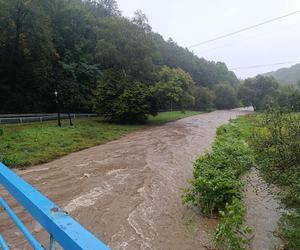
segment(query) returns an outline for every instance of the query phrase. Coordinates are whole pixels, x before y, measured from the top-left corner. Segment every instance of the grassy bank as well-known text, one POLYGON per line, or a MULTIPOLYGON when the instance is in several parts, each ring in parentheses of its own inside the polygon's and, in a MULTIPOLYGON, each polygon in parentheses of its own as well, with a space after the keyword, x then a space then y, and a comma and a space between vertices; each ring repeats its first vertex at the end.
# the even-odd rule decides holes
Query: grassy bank
POLYGON ((184 113, 180 112, 164 112, 155 117, 149 117, 148 122, 142 125, 122 125, 107 123, 100 118, 78 119, 74 120, 74 126, 70 127, 65 119, 61 128, 57 127, 56 121, 52 121, 40 123, 36 123, 12 125, 2 125, 0 128, 0 160, 11 167, 22 167, 46 162, 69 153, 117 139, 133 131, 140 129, 159 125, 182 118, 199 114, 199 112, 189 111, 184 113))
POLYGON ((212 151, 202 156, 195 162, 193 173, 194 177, 190 182, 190 186, 185 192, 183 200, 187 204, 199 210, 199 212, 207 216, 216 217, 220 217, 220 222, 216 229, 214 236, 214 241, 218 249, 246 249, 249 243, 247 237, 251 230, 244 223, 244 218, 247 213, 242 200, 243 192, 243 182, 240 180, 242 175, 253 166, 254 162, 253 152, 244 138, 248 138, 251 132, 251 126, 248 120, 253 118, 249 116, 240 118, 220 127, 217 132, 217 137, 212 149, 212 151))

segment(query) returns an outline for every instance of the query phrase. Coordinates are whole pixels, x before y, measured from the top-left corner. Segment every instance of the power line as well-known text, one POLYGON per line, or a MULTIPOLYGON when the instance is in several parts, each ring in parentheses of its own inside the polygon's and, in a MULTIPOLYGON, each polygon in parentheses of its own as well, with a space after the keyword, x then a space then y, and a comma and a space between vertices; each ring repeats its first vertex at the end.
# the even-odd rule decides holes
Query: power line
MULTIPOLYGON (((241 43, 237 41, 235 41, 221 46, 211 48, 204 50, 197 51, 197 53, 203 53, 217 50, 217 49, 229 47, 235 44, 241 43)), ((281 29, 276 29, 276 31, 284 29, 285 31, 289 31, 286 29, 291 27, 291 26, 296 26, 298 28, 297 24, 298 26, 300 23, 300 22, 296 22, 298 23, 290 24, 285 26, 280 28, 281 29)), ((252 35, 245 37, 248 39, 256 38, 257 37, 261 37, 265 35, 268 35, 265 31, 263 35, 259 34, 252 35)), ((293 27, 294 28, 296 27, 293 27)))
POLYGON ((272 66, 281 65, 295 63, 300 63, 300 60, 296 61, 291 61, 281 62, 269 64, 259 65, 246 66, 242 67, 231 68, 228 70, 236 70, 247 69, 258 68, 272 66))
POLYGON ((198 46, 213 42, 214 41, 222 39, 248 30, 253 29, 260 26, 276 21, 293 15, 298 14, 300 13, 300 10, 296 11, 289 13, 285 15, 270 19, 266 21, 241 29, 234 32, 233 32, 216 37, 215 38, 204 41, 190 46, 187 48, 191 48, 198 47, 198 46))

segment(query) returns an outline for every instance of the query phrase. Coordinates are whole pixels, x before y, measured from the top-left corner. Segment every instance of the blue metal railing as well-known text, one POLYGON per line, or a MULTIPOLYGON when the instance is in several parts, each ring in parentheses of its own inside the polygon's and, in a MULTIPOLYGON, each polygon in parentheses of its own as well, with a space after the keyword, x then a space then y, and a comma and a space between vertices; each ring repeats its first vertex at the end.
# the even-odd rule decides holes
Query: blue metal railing
POLYGON ((0 235, 0 246, 2 249, 3 250, 9 250, 9 248, 7 244, 3 238, 1 234, 0 235))
POLYGON ((30 232, 22 222, 8 205, 1 196, 0 199, 0 206, 2 206, 8 214, 13 221, 14 221, 17 226, 27 239, 31 246, 35 249, 43 250, 44 249, 40 243, 34 238, 30 232))
MULTIPOLYGON (((54 241, 59 243, 61 247, 67 250, 87 249, 100 250, 109 250, 109 248, 92 234, 83 227, 76 221, 52 202, 11 170, 1 163, 0 164, 0 183, 32 216, 36 220, 37 220, 50 235, 50 242, 49 249, 52 249, 54 241)), ((7 213, 24 235, 33 249, 46 249, 46 247, 41 245, 35 238, 4 200, 1 196, 0 198, 0 206, 4 208, 7 213)), ((0 247, 5 250, 9 249, 8 245, 0 234, 0 247)))

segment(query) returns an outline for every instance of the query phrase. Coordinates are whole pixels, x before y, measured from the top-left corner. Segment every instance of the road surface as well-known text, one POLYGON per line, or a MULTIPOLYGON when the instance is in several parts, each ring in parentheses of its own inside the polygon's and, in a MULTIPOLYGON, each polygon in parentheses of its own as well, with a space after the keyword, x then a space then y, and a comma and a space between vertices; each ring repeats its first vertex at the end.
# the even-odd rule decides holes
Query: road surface
MULTIPOLYGON (((231 119, 250 111, 238 110, 228 111, 217 111, 187 118, 158 127, 132 133, 121 139, 72 154, 49 163, 16 171, 30 183, 67 211, 89 230, 101 239, 113 249, 206 249, 210 247, 210 234, 216 224, 216 220, 203 218, 184 206, 181 201, 182 189, 186 187, 186 180, 191 178, 194 160, 209 149, 214 140, 217 127, 231 119)), ((24 249, 24 239, 10 223, 8 219, 1 217, 0 231, 11 244, 11 249, 24 249)), ((28 226, 35 231, 38 239, 44 239, 44 234, 25 212, 10 198, 9 202, 15 210, 25 221, 28 226)))

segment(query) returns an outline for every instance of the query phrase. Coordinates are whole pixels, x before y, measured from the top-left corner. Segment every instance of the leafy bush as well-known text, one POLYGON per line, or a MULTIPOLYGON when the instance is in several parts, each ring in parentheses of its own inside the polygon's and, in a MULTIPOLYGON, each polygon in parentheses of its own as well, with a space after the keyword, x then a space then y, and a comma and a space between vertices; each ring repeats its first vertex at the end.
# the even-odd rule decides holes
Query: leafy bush
POLYGON ((220 212, 221 216, 221 223, 218 225, 214 235, 214 240, 218 248, 228 250, 233 250, 231 249, 239 250, 246 249, 250 242, 250 240, 245 237, 248 234, 252 232, 252 231, 249 227, 244 225, 244 218, 246 214, 246 210, 245 208, 239 199, 234 199, 230 205, 227 202, 225 210, 220 212))
POLYGON ((286 174, 292 177, 300 171, 300 116, 297 114, 288 112, 285 110, 272 108, 266 113, 262 117, 256 127, 252 142, 253 148, 256 150, 259 162, 263 162, 265 164, 260 164, 262 172, 267 173, 266 177, 273 182, 280 185, 285 185, 291 183, 286 174))
POLYGON ((194 166, 199 169, 196 174, 196 178, 190 181, 191 187, 187 190, 183 201, 197 208, 204 214, 212 216, 225 208, 226 203, 231 203, 235 197, 240 197, 241 182, 235 179, 233 173, 214 168, 207 167, 207 165, 201 165, 201 161, 198 160, 194 166), (200 171, 199 166, 204 167, 200 171))
POLYGON ((214 156, 213 156, 215 164, 221 168, 225 169, 232 170, 236 178, 243 174, 247 170, 253 166, 254 159, 253 152, 245 142, 232 138, 230 141, 223 142, 222 139, 217 140, 215 145, 213 147, 214 156))
POLYGON ((2 128, 0 128, 0 136, 3 136, 4 132, 2 128))
POLYGON ((256 127, 252 140, 253 147, 256 151, 257 157, 257 162, 265 178, 270 182, 278 185, 281 189, 279 196, 286 209, 288 209, 286 214, 282 217, 280 225, 280 235, 286 244, 286 249, 300 249, 300 163, 300 115, 296 113, 292 113, 282 109, 276 108, 270 108, 267 113, 263 114, 260 120, 256 127))
POLYGON ((298 209, 290 213, 284 214, 280 221, 279 229, 281 238, 283 239, 285 244, 285 248, 283 249, 296 250, 300 249, 300 208, 298 208, 298 209))
POLYGON ((242 184, 239 179, 240 176, 253 165, 254 160, 252 151, 246 143, 240 139, 238 139, 241 133, 237 127, 231 124, 218 128, 218 136, 211 153, 208 153, 201 157, 195 162, 193 174, 194 179, 190 181, 190 187, 185 191, 184 202, 200 209, 201 212, 209 215, 216 214, 221 210, 224 210, 226 203, 231 203, 234 197, 240 197, 242 188, 242 184))

